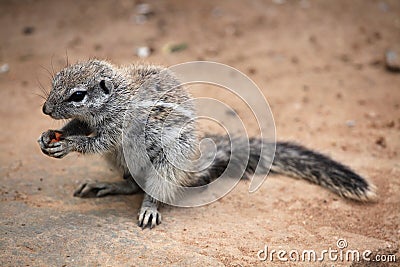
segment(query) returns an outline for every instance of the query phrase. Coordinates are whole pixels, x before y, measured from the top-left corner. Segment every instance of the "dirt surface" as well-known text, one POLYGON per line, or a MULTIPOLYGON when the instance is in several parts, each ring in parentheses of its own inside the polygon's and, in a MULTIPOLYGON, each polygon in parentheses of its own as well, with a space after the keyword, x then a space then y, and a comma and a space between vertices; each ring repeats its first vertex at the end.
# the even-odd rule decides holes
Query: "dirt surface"
MULTIPOLYGON (((150 266, 173 265, 211 266, 286 265, 275 256, 273 260, 260 261, 256 254, 267 245, 269 250, 314 250, 318 252, 337 248, 337 239, 346 239, 349 250, 372 250, 374 255, 395 254, 399 263, 400 215, 400 74, 387 71, 383 57, 388 48, 400 52, 400 1, 306 1, 149 1, 151 12, 138 17, 134 1, 0 1, 0 67, 7 63, 10 70, 0 74, 0 115, 1 121, 0 144, 0 266, 150 266), (210 60, 227 64, 245 73, 258 85, 269 102, 275 119, 277 139, 296 141, 325 153, 348 165, 377 185, 378 203, 362 204, 344 200, 316 185, 282 176, 269 177, 255 194, 248 194, 249 182, 243 181, 229 195, 214 203, 198 208, 162 207, 163 223, 155 229, 140 229, 136 224, 136 216, 142 196, 119 196, 96 199, 79 199, 72 196, 73 189, 84 179, 112 181, 120 179, 98 156, 70 155, 61 160, 51 159, 41 153, 36 141, 42 131, 61 127, 62 122, 53 121, 41 113, 40 83, 49 88, 49 74, 65 66, 66 53, 70 62, 96 57, 108 59, 117 64, 127 64, 143 60, 168 66, 192 60, 210 60), (136 49, 143 46, 151 48, 150 57, 141 59, 136 54, 136 49), (179 51, 169 53, 165 51, 166 44, 178 44, 179 51)), ((327 255, 324 261, 313 263, 319 266, 350 266, 351 261, 329 260, 327 255)), ((256 135, 256 126, 249 125, 248 132, 256 135)), ((298 261, 291 263, 307 266, 311 263, 298 261)), ((236 110, 240 115, 242 111, 240 106, 236 110)))

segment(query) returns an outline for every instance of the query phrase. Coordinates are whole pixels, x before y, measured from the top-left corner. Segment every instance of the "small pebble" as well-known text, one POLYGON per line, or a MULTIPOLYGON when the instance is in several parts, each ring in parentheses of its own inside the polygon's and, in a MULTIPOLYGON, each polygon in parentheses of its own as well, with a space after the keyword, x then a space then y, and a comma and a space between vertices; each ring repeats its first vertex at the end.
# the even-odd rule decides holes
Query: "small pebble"
POLYGON ((386 122, 386 127, 389 128, 393 128, 395 125, 395 121, 393 120, 391 121, 387 123, 386 122))
POLYGON ((133 17, 135 23, 141 25, 145 23, 147 21, 148 17, 152 15, 153 13, 153 11, 150 5, 146 3, 143 3, 136 5, 136 12, 133 17))
POLYGON ((151 49, 149 47, 145 46, 137 48, 136 54, 141 58, 145 58, 149 57, 151 53, 151 49))
POLYGON ((383 148, 386 148, 387 146, 385 138, 382 136, 378 137, 378 138, 375 143, 383 148))
POLYGON ((373 119, 377 117, 377 113, 373 112, 375 111, 371 111, 367 113, 364 115, 368 118, 369 118, 373 119))
POLYGON ((150 5, 146 3, 143 3, 136 5, 136 13, 140 15, 144 15, 146 16, 152 14, 153 12, 150 5))
POLYGON ((24 26, 23 33, 25 35, 29 35, 34 33, 35 29, 33 26, 26 26, 25 28, 24 26))
POLYGON ((256 74, 257 70, 255 68, 251 67, 249 68, 248 69, 248 73, 253 75, 256 74))
POLYGON ((385 54, 385 60, 386 68, 388 71, 395 72, 400 72, 400 59, 399 55, 396 51, 392 50, 388 50, 385 54))
POLYGON ((8 64, 6 63, 0 66, 0 73, 7 73, 10 69, 8 64))
POLYGON ((347 126, 350 127, 354 127, 356 124, 357 123, 353 120, 347 120, 346 123, 347 126))

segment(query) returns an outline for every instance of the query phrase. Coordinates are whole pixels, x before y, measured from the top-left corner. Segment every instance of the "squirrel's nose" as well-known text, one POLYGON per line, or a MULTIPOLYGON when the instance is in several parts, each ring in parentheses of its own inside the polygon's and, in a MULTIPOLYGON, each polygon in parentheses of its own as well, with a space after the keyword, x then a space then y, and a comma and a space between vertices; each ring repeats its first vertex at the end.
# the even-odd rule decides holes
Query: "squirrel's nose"
POLYGON ((50 115, 51 111, 46 104, 47 103, 45 103, 42 108, 42 112, 47 115, 50 115))

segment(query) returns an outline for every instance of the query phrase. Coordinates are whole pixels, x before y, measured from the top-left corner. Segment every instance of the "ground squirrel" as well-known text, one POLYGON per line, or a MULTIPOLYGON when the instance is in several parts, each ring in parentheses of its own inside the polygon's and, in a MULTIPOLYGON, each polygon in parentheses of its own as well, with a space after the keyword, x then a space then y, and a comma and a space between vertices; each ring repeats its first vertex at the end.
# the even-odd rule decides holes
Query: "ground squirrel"
MULTIPOLYGON (((197 157, 198 135, 193 119, 197 113, 189 101, 190 97, 173 73, 162 67, 142 64, 119 67, 102 60, 89 60, 68 66, 56 74, 53 78, 51 91, 47 95, 42 111, 54 119, 71 119, 61 130, 48 130, 41 135, 38 141, 43 153, 53 158, 62 158, 71 152, 103 154, 122 174, 124 179, 116 183, 84 183, 75 191, 74 196, 85 197, 93 194, 98 197, 110 194, 131 194, 142 191, 133 178, 141 173, 146 176, 145 195, 139 214, 139 227, 152 227, 162 222, 158 207, 161 202, 168 202, 178 196, 177 192, 159 181, 165 179, 181 186, 196 186, 206 184, 219 177, 224 171, 230 159, 235 164, 245 164, 247 173, 252 173, 258 164, 264 162, 260 156, 260 146, 263 141, 259 138, 249 138, 250 156, 244 157, 231 153, 231 145, 233 141, 239 145, 245 142, 240 138, 230 139, 225 136, 213 136, 217 149, 216 157, 209 167, 197 172, 190 172, 182 168, 178 168, 168 160, 161 146, 161 132, 167 136, 179 132, 179 142, 174 142, 171 148, 175 160, 183 162, 197 157), (131 127, 135 127, 122 146, 124 120, 127 118, 135 122, 131 127), (128 169, 123 149, 131 155, 136 155, 134 164, 140 171, 133 173, 128 169), (148 157, 159 175, 146 174, 146 166, 140 166, 142 157, 148 157), (138 139, 136 134, 146 136, 143 140, 146 151, 146 156, 136 150, 138 139), (145 93, 139 93, 139 89, 145 85, 145 93), (55 133, 61 135, 60 139, 54 140, 55 133), (186 123, 183 129, 181 121, 186 123), (159 199, 153 199, 154 194, 159 199)), ((319 153, 293 143, 285 142, 277 142, 271 172, 304 179, 320 185, 343 197, 361 201, 370 200, 374 195, 373 185, 347 167, 319 153)))

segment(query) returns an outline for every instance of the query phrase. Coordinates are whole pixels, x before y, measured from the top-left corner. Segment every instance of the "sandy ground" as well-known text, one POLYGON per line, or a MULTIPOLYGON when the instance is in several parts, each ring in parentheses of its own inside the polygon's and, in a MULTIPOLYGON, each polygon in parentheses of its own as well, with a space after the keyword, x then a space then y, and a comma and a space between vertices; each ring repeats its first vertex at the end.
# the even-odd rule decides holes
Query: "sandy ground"
MULTIPOLYGON (((1 121, 0 144, 0 266, 149 266, 172 265, 213 266, 286 265, 275 257, 261 262, 256 254, 267 245, 269 250, 314 250, 319 253, 330 248, 337 249, 337 239, 346 239, 349 250, 373 250, 373 256, 395 254, 399 263, 400 179, 400 74, 388 72, 385 68, 383 58, 386 49, 400 49, 400 1, 246 1, 148 1, 152 12, 144 18, 136 16, 136 1, 0 1, 0 65, 8 63, 10 70, 0 74, 0 113, 1 121), (269 102, 275 119, 278 140, 296 141, 325 153, 347 164, 377 185, 378 203, 360 204, 344 200, 317 186, 282 176, 269 177, 255 194, 248 194, 249 182, 243 181, 228 195, 219 201, 200 208, 162 207, 163 223, 153 230, 137 228, 136 216, 142 196, 119 196, 96 199, 75 199, 71 194, 79 182, 86 179, 111 180, 119 179, 100 157, 71 155, 61 160, 51 159, 41 153, 36 141, 41 132, 63 125, 41 114, 40 84, 49 89, 49 73, 64 67, 67 53, 70 62, 96 57, 109 59, 116 64, 127 64, 142 60, 135 53, 140 45, 152 48, 151 56, 143 60, 168 66, 192 60, 211 60, 227 64, 243 72, 256 82, 269 102), (186 49, 166 54, 162 48, 169 43, 187 45, 186 49)), ((325 261, 313 263, 319 266, 350 266, 351 262, 344 260, 330 261, 326 255, 325 261)), ((247 128, 250 134, 256 134, 256 127, 251 125, 247 128)), ((360 266, 378 264, 361 262, 360 266)), ((291 262, 306 266, 311 263, 291 262)))

